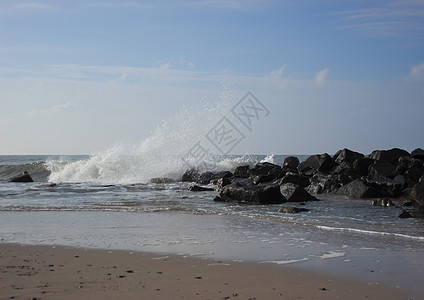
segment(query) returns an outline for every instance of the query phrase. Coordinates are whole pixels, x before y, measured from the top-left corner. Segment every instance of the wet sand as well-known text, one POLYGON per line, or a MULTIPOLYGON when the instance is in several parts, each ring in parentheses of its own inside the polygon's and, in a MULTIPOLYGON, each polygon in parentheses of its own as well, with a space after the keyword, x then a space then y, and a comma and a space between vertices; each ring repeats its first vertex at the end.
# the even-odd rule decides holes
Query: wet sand
POLYGON ((413 295, 408 291, 382 285, 376 285, 309 271, 285 265, 263 264, 255 262, 245 262, 223 261, 173 255, 167 255, 137 252, 98 250, 51 246, 35 246, 0 243, 0 299, 182 299, 411 299, 419 299, 419 295, 413 295))

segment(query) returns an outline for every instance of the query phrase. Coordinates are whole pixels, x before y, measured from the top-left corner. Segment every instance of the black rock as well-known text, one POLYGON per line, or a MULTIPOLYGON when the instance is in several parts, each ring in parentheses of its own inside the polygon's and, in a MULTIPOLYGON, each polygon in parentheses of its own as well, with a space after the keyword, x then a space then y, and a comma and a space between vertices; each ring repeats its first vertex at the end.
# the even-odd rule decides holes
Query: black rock
POLYGON ((424 211, 424 182, 422 181, 418 183, 412 188, 411 195, 412 199, 414 203, 413 202, 414 208, 418 211, 424 211))
POLYGON ((423 161, 424 161, 424 149, 418 148, 416 149, 411 152, 411 156, 414 158, 419 159, 423 161))
POLYGON ((297 168, 299 173, 302 173, 306 175, 312 175, 318 172, 320 172, 329 173, 331 169, 335 164, 332 158, 326 153, 319 155, 313 155, 307 158, 306 160, 299 164, 298 168, 297 168))
POLYGON ((198 183, 203 184, 207 184, 211 183, 211 182, 219 179, 220 178, 228 178, 234 175, 232 173, 228 171, 218 172, 209 172, 209 171, 201 174, 196 181, 198 183))
POLYGON ((395 198, 401 196, 402 192, 402 184, 396 181, 392 180, 371 180, 367 179, 366 182, 367 180, 368 185, 374 188, 378 195, 378 197, 388 197, 395 198))
POLYGON ((200 175, 195 169, 191 169, 189 170, 188 170, 183 174, 182 179, 183 182, 195 182, 199 179, 200 175))
POLYGON ((231 184, 231 180, 228 178, 221 178, 217 180, 216 185, 218 190, 220 190, 225 186, 231 184))
POLYGON ((392 148, 394 149, 386 150, 376 150, 372 152, 369 156, 371 158, 377 160, 381 160, 386 161, 394 165, 397 165, 399 158, 404 156, 408 156, 410 155, 407 151, 397 148, 392 148))
POLYGON ((386 161, 380 160, 375 160, 374 163, 369 166, 368 174, 368 178, 376 180, 386 180, 389 178, 394 178, 396 175, 396 166, 386 161))
POLYGON ((296 169, 296 171, 299 164, 300 163, 298 158, 293 156, 290 156, 285 158, 282 167, 285 168, 292 169, 296 169))
POLYGON ((149 181, 150 183, 163 184, 174 183, 175 181, 173 179, 164 177, 159 177, 161 178, 153 178, 149 181))
POLYGON ((189 191, 196 192, 210 191, 214 191, 214 189, 212 188, 208 188, 195 185, 189 187, 189 191))
POLYGON ((239 166, 235 169, 234 173, 234 177, 237 178, 246 178, 250 177, 250 166, 248 165, 244 165, 246 166, 239 166))
POLYGON ((261 184, 255 185, 251 184, 247 184, 248 181, 240 182, 241 181, 236 181, 231 184, 224 187, 223 188, 220 193, 220 197, 225 201, 229 202, 233 202, 255 204, 279 204, 285 201, 285 197, 281 195, 279 186, 275 184, 261 184))
POLYGON ((308 212, 309 210, 309 209, 293 207, 281 207, 278 211, 278 212, 283 213, 288 213, 293 214, 303 212, 308 212))
POLYGON ((364 181, 360 179, 357 179, 343 186, 337 190, 337 194, 355 198, 376 198, 380 196, 380 195, 376 189, 368 184, 364 181))
POLYGON ((219 196, 215 196, 213 200, 213 201, 218 202, 226 202, 219 196))
POLYGON ((279 180, 275 181, 280 185, 286 183, 292 183, 300 185, 303 187, 307 187, 309 184, 309 177, 304 175, 299 174, 290 172, 287 172, 284 177, 279 180))
POLYGON ((405 210, 401 210, 403 211, 399 212, 398 217, 401 218, 410 218, 414 217, 407 211, 405 210))
POLYGON ((349 150, 349 149, 344 148, 343 150, 339 150, 333 157, 334 161, 338 164, 346 163, 350 165, 352 165, 355 160, 359 158, 363 158, 364 156, 363 154, 349 150))
POLYGON ((271 175, 257 175, 253 177, 253 183, 256 184, 268 182, 275 180, 275 177, 271 175))
POLYGON ((374 163, 374 159, 373 159, 365 157, 364 158, 360 158, 356 159, 353 163, 354 172, 361 176, 367 176, 368 174, 368 170, 370 165, 374 163))
POLYGON ((408 185, 408 186, 412 187, 417 183, 419 182, 420 178, 424 175, 424 171, 417 167, 413 167, 409 169, 404 173, 404 177, 408 185))
POLYGON ((287 202, 300 202, 317 201, 318 199, 308 193, 302 186, 291 183, 285 183, 280 186, 280 191, 283 196, 284 196, 287 202))
POLYGON ((263 163, 259 163, 255 165, 251 170, 250 168, 250 174, 253 175, 267 175, 272 171, 276 171, 281 170, 281 167, 277 165, 270 163, 267 162, 263 163))
POLYGON ((34 182, 34 181, 30 175, 27 171, 24 171, 24 173, 15 177, 14 176, 11 180, 10 178, 10 182, 34 182))
POLYGON ((338 177, 333 175, 329 175, 322 173, 317 173, 309 179, 310 183, 310 184, 307 188, 307 192, 314 194, 320 194, 333 192, 339 188, 340 186, 337 179, 338 177))

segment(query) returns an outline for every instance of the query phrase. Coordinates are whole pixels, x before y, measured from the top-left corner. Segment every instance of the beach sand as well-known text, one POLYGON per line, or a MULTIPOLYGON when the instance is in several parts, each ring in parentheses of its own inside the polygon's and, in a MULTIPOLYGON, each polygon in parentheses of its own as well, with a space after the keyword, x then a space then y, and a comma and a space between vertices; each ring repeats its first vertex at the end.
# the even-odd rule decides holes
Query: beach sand
POLYGON ((223 261, 181 256, 134 252, 84 249, 54 246, 35 246, 0 243, 0 299, 408 299, 412 296, 409 292, 391 287, 360 282, 309 271, 285 265, 284 266, 267 263, 223 261))

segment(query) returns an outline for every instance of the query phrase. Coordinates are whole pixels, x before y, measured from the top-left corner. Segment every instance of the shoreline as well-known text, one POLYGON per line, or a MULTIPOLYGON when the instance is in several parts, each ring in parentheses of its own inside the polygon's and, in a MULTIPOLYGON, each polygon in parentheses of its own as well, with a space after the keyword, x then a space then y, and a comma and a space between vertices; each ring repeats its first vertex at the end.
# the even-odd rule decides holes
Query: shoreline
POLYGON ((0 299, 26 299, 30 298, 43 299, 73 299, 77 298, 92 299, 114 299, 118 298, 133 299, 145 298, 150 299, 322 299, 406 299, 422 296, 417 292, 410 291, 381 284, 370 284, 366 282, 339 277, 302 268, 255 262, 241 262, 144 252, 134 252, 119 250, 88 249, 60 246, 50 246, 11 244, 1 242, 0 247, 0 299))

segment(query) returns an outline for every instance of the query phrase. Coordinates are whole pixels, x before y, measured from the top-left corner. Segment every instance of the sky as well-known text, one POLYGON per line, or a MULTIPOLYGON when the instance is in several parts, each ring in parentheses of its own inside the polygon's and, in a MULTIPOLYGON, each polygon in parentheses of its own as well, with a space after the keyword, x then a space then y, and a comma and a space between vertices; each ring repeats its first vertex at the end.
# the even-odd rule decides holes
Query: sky
POLYGON ((75 1, 53 0, 0 0, 0 154, 90 154, 106 150, 118 143, 140 143, 154 134, 157 127, 188 107, 201 110, 207 105, 217 105, 228 100, 236 106, 249 91, 269 113, 257 116, 249 129, 240 123, 229 106, 225 115, 245 138, 228 153, 275 154, 295 154, 334 153, 344 147, 367 154, 376 149, 404 148, 409 151, 424 145, 424 0, 347 0, 343 1, 329 0, 227 0, 137 1, 97 0, 75 1))

